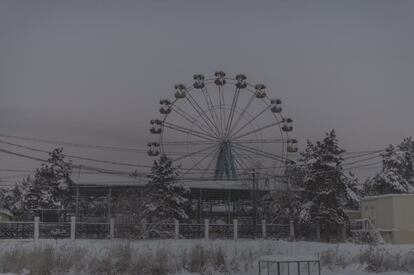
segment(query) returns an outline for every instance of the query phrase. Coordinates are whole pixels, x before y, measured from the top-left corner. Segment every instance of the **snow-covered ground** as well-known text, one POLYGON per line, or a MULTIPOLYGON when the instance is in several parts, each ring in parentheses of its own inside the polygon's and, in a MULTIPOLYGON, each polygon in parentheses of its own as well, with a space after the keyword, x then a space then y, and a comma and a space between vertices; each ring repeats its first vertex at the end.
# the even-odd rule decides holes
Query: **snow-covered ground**
POLYGON ((93 240, 78 240, 74 241, 66 240, 43 240, 36 246, 33 241, 0 240, 0 274, 38 274, 33 272, 27 273, 29 269, 49 268, 53 274, 94 274, 110 270, 115 274, 121 274, 122 269, 128 274, 131 270, 145 269, 144 265, 155 265, 150 273, 143 272, 134 274, 169 274, 192 275, 201 273, 193 270, 204 269, 203 274, 236 274, 245 275, 258 274, 257 259, 264 255, 278 255, 292 258, 303 255, 315 255, 321 257, 323 264, 322 275, 360 275, 373 274, 366 271, 369 264, 378 264, 380 270, 389 269, 381 274, 397 275, 414 274, 414 263, 409 262, 414 259, 414 245, 384 245, 373 247, 348 243, 342 244, 331 244, 312 242, 295 242, 264 240, 218 240, 214 241, 196 240, 153 240, 149 241, 93 240), (404 270, 412 272, 392 271, 394 267, 393 262, 388 262, 391 258, 395 261, 406 261, 394 266, 402 266, 404 270), (38 261, 37 257, 51 257, 41 266, 30 261, 38 261), (19 264, 11 264, 11 261, 23 261, 19 264))

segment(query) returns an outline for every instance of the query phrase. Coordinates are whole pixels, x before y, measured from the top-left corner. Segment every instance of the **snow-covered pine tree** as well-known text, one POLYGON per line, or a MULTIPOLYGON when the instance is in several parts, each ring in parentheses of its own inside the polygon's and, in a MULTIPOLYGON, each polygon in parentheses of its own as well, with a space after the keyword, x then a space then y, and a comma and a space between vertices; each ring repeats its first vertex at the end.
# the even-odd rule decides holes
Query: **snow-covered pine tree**
POLYGON ((24 206, 24 202, 31 183, 31 179, 32 178, 28 177, 23 179, 21 183, 16 183, 12 188, 8 189, 2 190, 2 207, 6 208, 7 209, 16 216, 20 215, 25 211, 24 206))
POLYGON ((293 221, 298 222, 298 215, 300 211, 301 207, 300 188, 303 176, 303 172, 300 166, 299 166, 294 162, 290 161, 286 163, 286 168, 284 172, 284 176, 286 176, 282 178, 282 184, 286 186, 286 190, 274 191, 270 193, 270 204, 265 205, 264 212, 265 217, 269 222, 274 223, 288 223, 293 220, 293 221))
POLYGON ((335 132, 333 130, 327 134, 323 141, 319 141, 314 144, 308 141, 306 149, 301 155, 300 162, 304 172, 302 191, 302 207, 300 216, 304 222, 317 223, 321 225, 336 225, 345 223, 347 218, 344 212, 344 200, 347 196, 347 187, 343 179, 342 156, 345 151, 339 147, 335 132))
POLYGON ((70 161, 66 161, 62 152, 64 149, 58 148, 49 153, 49 158, 46 162, 42 164, 41 168, 37 169, 30 183, 31 183, 24 199, 25 208, 30 209, 67 209, 73 201, 70 191, 70 187, 73 183, 70 177, 72 170, 72 165, 70 161))
POLYGON ((159 221, 175 219, 179 220, 188 219, 188 214, 186 213, 187 201, 186 194, 188 191, 178 180, 178 171, 177 167, 173 166, 172 160, 163 154, 158 161, 156 159, 149 175, 149 180, 146 189, 146 197, 147 201, 145 205, 145 216, 154 221, 159 221))
POLYGON ((411 137, 408 137, 403 140, 398 146, 398 150, 400 151, 401 164, 400 171, 402 176, 409 182, 411 186, 414 186, 414 142, 411 137))
POLYGON ((363 194, 363 187, 354 173, 350 172, 348 174, 344 174, 342 178, 343 182, 345 183, 346 191, 345 195, 342 199, 342 205, 346 208, 344 209, 358 210, 360 201, 363 194))
POLYGON ((369 195, 395 194, 408 193, 412 193, 414 190, 410 182, 412 179, 412 161, 410 160, 411 156, 410 150, 406 150, 408 143, 412 140, 407 139, 397 147, 397 148, 391 145, 388 146, 383 154, 381 154, 383 164, 382 171, 378 173, 371 179, 365 182, 364 187, 364 194, 369 195))

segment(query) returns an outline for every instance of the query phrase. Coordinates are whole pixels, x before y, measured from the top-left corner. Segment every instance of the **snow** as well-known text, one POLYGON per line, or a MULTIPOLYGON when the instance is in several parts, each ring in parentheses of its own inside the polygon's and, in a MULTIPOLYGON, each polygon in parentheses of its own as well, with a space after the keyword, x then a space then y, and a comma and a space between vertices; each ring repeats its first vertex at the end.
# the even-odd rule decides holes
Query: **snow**
POLYGON ((388 194, 373 196, 367 196, 362 199, 363 200, 373 200, 383 198, 400 197, 414 197, 414 194, 411 194, 404 193, 400 194, 388 194))
MULTIPOLYGON (((238 272, 229 274, 246 275, 257 274, 257 260, 264 255, 269 255, 265 257, 275 257, 279 259, 301 259, 309 257, 317 258, 321 254, 329 250, 337 257, 342 257, 346 260, 350 260, 351 264, 344 266, 323 267, 322 275, 366 275, 374 273, 369 273, 365 270, 366 266, 352 259, 357 255, 371 248, 367 245, 358 245, 350 243, 334 244, 301 241, 295 242, 264 240, 213 240, 209 241, 203 240, 155 240, 139 241, 113 240, 60 240, 56 242, 53 240, 40 240, 38 247, 52 247, 59 251, 69 251, 73 248, 78 248, 86 250, 86 253, 82 260, 103 257, 110 255, 110 249, 120 245, 129 245, 137 255, 156 253, 161 249, 166 249, 166 256, 165 261, 173 262, 181 259, 179 257, 188 253, 195 247, 202 247, 205 249, 221 249, 224 253, 227 260, 233 265, 236 263, 241 267, 248 269, 238 272)), ((6 252, 11 251, 17 248, 30 250, 36 247, 33 241, 4 240, 0 240, 0 256, 6 252)), ((403 255, 399 253, 414 253, 414 245, 388 245, 379 245, 374 249, 383 250, 392 255, 403 255)), ((394 271, 380 273, 380 274, 393 275, 408 275, 409 273, 394 271)), ((201 273, 192 273, 181 271, 174 274, 177 275, 193 275, 201 273)), ((222 273, 216 272, 210 274, 221 275, 230 273, 222 273)))
POLYGON ((4 208, 0 208, 0 214, 1 214, 12 217, 13 215, 9 210, 4 208))

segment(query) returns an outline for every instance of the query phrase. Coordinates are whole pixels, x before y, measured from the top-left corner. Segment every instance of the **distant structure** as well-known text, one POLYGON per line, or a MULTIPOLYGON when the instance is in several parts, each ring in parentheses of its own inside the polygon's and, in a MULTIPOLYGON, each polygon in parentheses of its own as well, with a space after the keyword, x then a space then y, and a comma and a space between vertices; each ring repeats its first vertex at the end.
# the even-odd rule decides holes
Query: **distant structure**
POLYGON ((381 235, 383 239, 387 242, 395 244, 414 244, 414 214, 411 212, 414 207, 414 194, 390 194, 386 195, 366 197, 361 200, 361 215, 363 219, 368 219, 372 225, 381 235))
POLYGON ((13 216, 13 215, 9 210, 2 208, 0 208, 0 222, 5 221, 10 221, 13 216))

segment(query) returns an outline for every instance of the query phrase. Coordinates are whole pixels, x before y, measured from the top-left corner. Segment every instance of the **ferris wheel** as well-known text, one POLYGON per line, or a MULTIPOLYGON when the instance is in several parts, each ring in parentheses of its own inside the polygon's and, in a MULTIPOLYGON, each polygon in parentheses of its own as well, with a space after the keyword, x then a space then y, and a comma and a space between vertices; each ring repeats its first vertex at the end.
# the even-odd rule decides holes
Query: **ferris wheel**
POLYGON ((174 163, 180 167, 182 176, 192 177, 200 179, 225 180, 236 180, 243 179, 246 174, 257 168, 262 172, 271 175, 280 175, 289 159, 289 154, 297 152, 297 140, 289 137, 289 133, 293 130, 292 119, 282 116, 281 99, 269 97, 265 84, 249 84, 245 75, 239 74, 232 78, 227 77, 223 71, 216 71, 213 78, 206 78, 201 74, 194 74, 192 85, 179 84, 175 85, 174 99, 160 99, 160 110, 161 118, 151 120, 150 132, 157 137, 156 141, 148 143, 148 155, 154 157, 165 155, 172 159, 174 163))

